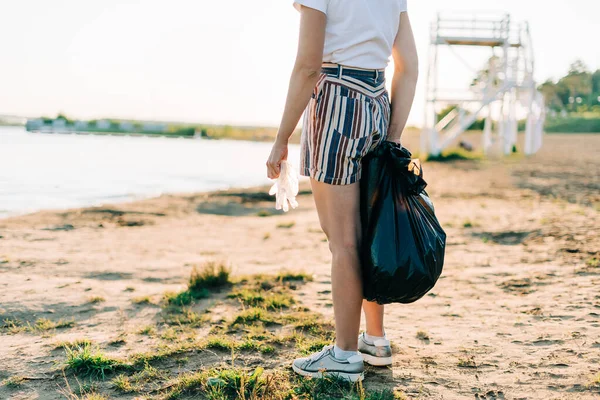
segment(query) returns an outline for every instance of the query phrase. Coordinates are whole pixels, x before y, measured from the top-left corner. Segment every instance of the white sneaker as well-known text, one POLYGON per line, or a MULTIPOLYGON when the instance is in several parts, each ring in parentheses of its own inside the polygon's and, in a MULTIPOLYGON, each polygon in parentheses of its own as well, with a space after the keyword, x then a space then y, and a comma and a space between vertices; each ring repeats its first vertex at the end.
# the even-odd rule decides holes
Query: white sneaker
POLYGON ((381 339, 375 340, 372 344, 367 342, 365 338, 365 334, 361 332, 358 342, 358 350, 362 355, 365 362, 373 366, 387 366, 392 365, 392 352, 389 339, 381 339))
POLYGON ((293 361, 292 367, 295 372, 303 376, 317 378, 321 378, 325 376, 332 376, 348 380, 352 382, 361 381, 364 379, 364 368, 363 357, 359 354, 352 356, 345 360, 336 359, 334 354, 333 345, 324 346, 323 350, 305 358, 299 358, 293 361))

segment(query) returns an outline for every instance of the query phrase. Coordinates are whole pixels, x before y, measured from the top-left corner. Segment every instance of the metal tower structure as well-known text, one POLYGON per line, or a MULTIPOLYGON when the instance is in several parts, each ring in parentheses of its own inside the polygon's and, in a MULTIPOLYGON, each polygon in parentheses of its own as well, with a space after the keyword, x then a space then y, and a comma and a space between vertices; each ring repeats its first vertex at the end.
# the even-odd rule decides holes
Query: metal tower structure
POLYGON ((541 149, 545 116, 544 96, 537 90, 533 75, 535 64, 531 38, 528 22, 514 24, 508 14, 483 14, 467 15, 440 13, 432 24, 427 80, 424 128, 421 134, 421 150, 423 154, 437 155, 479 119, 485 119, 483 134, 482 147, 487 154, 495 144, 506 154, 510 153, 517 142, 518 119, 526 119, 524 150, 525 154, 532 154, 541 149), (472 69, 460 51, 475 47, 491 50, 486 68, 478 72, 470 87, 464 91, 448 89, 442 86, 439 78, 440 66, 440 49, 446 46, 463 64, 472 69), (448 114, 438 118, 441 111, 453 108, 448 114))

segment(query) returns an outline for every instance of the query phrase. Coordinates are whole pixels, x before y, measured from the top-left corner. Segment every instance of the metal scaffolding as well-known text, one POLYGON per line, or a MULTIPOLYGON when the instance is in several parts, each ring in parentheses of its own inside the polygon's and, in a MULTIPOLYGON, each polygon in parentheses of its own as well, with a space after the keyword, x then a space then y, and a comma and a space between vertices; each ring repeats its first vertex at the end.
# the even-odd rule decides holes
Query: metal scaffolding
POLYGON ((518 121, 520 117, 526 120, 524 150, 525 154, 532 154, 541 149, 545 116, 544 96, 537 90, 533 75, 535 65, 531 37, 528 23, 514 24, 508 14, 489 14, 463 15, 440 13, 432 24, 426 91, 425 123, 421 136, 421 148, 423 154, 438 155, 478 120, 485 120, 483 131, 482 148, 487 154, 494 145, 498 145, 505 154, 509 154, 517 143, 518 121), (463 91, 449 90, 441 85, 439 77, 440 67, 440 47, 448 47, 457 58, 468 67, 468 62, 459 52, 467 46, 492 49, 486 68, 479 72, 468 90, 463 91), (438 118, 442 110, 448 110, 449 106, 453 108, 449 113, 438 118))

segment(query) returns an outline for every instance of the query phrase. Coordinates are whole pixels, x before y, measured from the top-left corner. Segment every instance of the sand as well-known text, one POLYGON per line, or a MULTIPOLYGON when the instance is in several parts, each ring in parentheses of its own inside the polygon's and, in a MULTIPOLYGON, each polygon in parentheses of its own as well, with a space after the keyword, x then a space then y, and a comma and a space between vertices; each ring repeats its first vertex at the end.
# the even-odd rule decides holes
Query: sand
MULTIPOLYGON (((424 163, 424 172, 438 216, 449 236, 444 274, 437 285, 424 299, 410 305, 389 305, 386 312, 386 330, 396 349, 393 369, 368 369, 365 386, 399 388, 411 399, 600 399, 600 365, 600 267, 593 261, 600 259, 600 135, 552 135, 541 153, 528 159, 518 157, 503 161, 424 163)), ((133 203, 63 211, 46 211, 0 221, 0 318, 33 322, 40 318, 74 320, 74 326, 41 333, 0 331, 0 381, 15 375, 28 378, 18 389, 0 385, 0 398, 64 398, 57 391, 62 379, 59 369, 65 353, 54 350, 56 342, 84 337, 94 340, 110 353, 123 356, 156 344, 136 331, 152 322, 161 307, 131 304, 133 299, 148 295, 157 304, 165 292, 183 289, 192 265, 209 260, 227 260, 236 274, 275 273, 283 269, 313 273, 315 280, 301 287, 296 296, 303 305, 332 319, 329 266, 330 256, 308 186, 304 185, 297 209, 285 214, 274 211, 274 203, 263 188, 191 195, 168 195, 133 203), (125 346, 110 347, 117 338, 124 338, 125 346), (92 303, 92 297, 102 297, 105 301, 92 303)), ((281 366, 292 360, 281 359, 281 366)))

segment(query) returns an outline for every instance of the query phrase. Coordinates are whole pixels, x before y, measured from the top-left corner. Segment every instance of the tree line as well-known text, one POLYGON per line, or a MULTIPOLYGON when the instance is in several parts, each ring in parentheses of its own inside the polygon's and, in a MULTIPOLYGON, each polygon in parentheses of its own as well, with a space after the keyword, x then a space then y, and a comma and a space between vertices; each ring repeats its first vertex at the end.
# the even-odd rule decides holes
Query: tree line
POLYGON ((548 80, 540 85, 539 89, 544 95, 547 108, 552 111, 582 114, 592 113, 600 115, 600 68, 593 72, 589 70, 582 60, 578 60, 570 66, 569 71, 566 76, 561 77, 558 81, 548 80))

